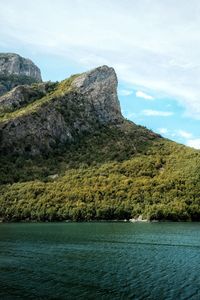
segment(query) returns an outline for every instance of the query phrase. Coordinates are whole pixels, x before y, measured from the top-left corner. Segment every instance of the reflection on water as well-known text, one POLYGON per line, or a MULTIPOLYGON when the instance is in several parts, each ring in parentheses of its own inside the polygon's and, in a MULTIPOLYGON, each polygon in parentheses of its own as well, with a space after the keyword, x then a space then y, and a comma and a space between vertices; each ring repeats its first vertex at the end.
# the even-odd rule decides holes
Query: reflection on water
POLYGON ((0 299, 200 299, 200 223, 195 223, 87 223, 49 223, 41 224, 0 224, 0 299))

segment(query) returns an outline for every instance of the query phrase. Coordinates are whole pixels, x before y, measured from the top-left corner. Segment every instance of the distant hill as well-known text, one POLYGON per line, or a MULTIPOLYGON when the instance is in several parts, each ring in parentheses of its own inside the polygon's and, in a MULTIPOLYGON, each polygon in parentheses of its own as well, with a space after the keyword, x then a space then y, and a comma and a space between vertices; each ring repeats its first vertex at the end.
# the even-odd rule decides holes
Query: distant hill
POLYGON ((17 54, 13 53, 0 53, 0 96, 2 95, 16 86, 22 84, 31 84, 35 82, 40 82, 42 81, 40 69, 30 60, 22 57, 17 54))
POLYGON ((200 151, 192 149, 165 139, 151 131, 125 119, 122 115, 117 94, 117 79, 114 69, 103 66, 85 73, 75 75, 59 83, 46 82, 42 84, 38 71, 34 84, 17 85, 0 97, 0 211, 0 218, 5 221, 35 220, 39 221, 66 220, 107 220, 136 218, 140 216, 146 219, 167 220, 200 220, 200 151))

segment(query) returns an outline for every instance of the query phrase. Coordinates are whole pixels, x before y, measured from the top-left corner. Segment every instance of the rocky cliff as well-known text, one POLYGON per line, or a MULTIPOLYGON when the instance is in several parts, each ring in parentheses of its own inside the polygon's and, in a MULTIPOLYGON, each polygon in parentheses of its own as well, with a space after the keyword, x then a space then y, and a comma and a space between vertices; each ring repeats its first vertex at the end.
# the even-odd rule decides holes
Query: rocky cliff
POLYGON ((25 76, 30 77, 34 79, 38 82, 42 81, 40 69, 29 59, 24 58, 17 54, 11 53, 1 53, 0 56, 0 74, 7 75, 14 75, 25 76))
POLYGON ((16 86, 20 84, 30 84, 36 82, 40 82, 42 81, 40 69, 29 59, 24 58, 17 54, 11 53, 0 53, 0 95, 2 95, 16 86))
POLYGON ((123 122, 119 101, 117 95, 117 78, 114 69, 106 66, 102 66, 93 70, 80 75, 75 75, 68 79, 56 84, 36 84, 32 86, 18 86, 8 93, 0 97, 0 110, 1 114, 0 123, 0 151, 4 153, 10 152, 19 153, 28 153, 33 155, 50 151, 60 145, 74 141, 84 132, 90 132, 103 125, 112 124, 117 124, 123 122))

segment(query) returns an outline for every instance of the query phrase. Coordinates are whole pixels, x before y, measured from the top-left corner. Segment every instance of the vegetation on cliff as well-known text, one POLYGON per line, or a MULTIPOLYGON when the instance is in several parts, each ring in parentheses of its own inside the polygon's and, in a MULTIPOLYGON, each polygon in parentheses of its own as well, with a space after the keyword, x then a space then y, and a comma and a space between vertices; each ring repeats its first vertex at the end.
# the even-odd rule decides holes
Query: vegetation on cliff
POLYGON ((10 75, 6 74, 0 74, 0 97, 3 93, 4 94, 9 91, 15 87, 19 85, 30 84, 28 85, 35 83, 35 79, 31 77, 25 75, 21 75, 11 74, 10 75))
MULTIPOLYGON (((48 94, 42 97, 39 97, 40 94, 38 92, 37 98, 33 98, 33 101, 27 101, 26 105, 20 108, 10 112, 1 113, 0 118, 0 123, 3 122, 9 121, 16 118, 31 114, 32 113, 37 112, 38 109, 51 101, 55 100, 73 90, 71 85, 72 81, 79 75, 72 75, 71 77, 58 83, 53 83, 49 82, 49 89, 48 94)), ((39 89, 39 85, 42 85, 39 83, 34 83, 32 86, 36 93, 39 89)))
POLYGON ((129 219, 141 215, 147 219, 183 221, 190 220, 200 220, 200 151, 192 149, 165 139, 149 130, 126 120, 122 117, 116 92, 117 82, 116 74, 113 69, 104 66, 80 75, 75 75, 59 83, 46 83, 44 91, 39 90, 44 83, 36 83, 27 88, 14 90, 1 98, 1 103, 8 104, 9 112, 1 106, 0 129, 0 220, 7 221, 34 220, 35 221, 72 220, 76 221, 95 220, 129 219), (25 96, 21 98, 21 93, 27 92, 25 96))

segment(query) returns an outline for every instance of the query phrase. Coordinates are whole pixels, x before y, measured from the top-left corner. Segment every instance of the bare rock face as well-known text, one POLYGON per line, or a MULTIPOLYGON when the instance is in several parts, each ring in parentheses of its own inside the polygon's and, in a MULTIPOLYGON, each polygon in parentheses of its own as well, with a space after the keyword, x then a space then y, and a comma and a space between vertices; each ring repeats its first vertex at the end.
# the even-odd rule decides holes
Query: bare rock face
POLYGON ((41 82, 42 80, 40 70, 30 59, 27 59, 22 57, 17 54, 11 53, 0 53, 0 74, 7 75, 14 75, 25 76, 33 78, 37 82, 41 82))
POLYGON ((29 97, 35 96, 36 91, 29 87, 18 87, 14 89, 6 95, 0 97, 0 105, 11 112, 6 114, 0 121, 0 152, 4 153, 11 152, 22 154, 27 153, 33 155, 40 154, 48 152, 61 145, 72 142, 80 138, 80 135, 97 130, 101 126, 122 123, 124 119, 121 114, 120 106, 117 94, 117 78, 114 69, 106 66, 102 66, 93 70, 71 78, 55 85, 53 91, 47 92, 43 84, 38 85, 37 93, 45 94, 44 98, 37 99, 32 102, 29 97), (25 106, 24 103, 30 103, 25 106), (23 106, 23 110, 19 108, 23 106), (34 109, 31 108, 33 104, 34 109))
POLYGON ((120 120, 122 116, 121 113, 120 105, 117 94, 117 77, 115 72, 113 68, 109 68, 108 66, 102 66, 95 69, 85 73, 79 76, 74 80, 72 84, 81 94, 86 96, 88 100, 92 103, 97 114, 99 121, 103 123, 111 122, 120 120))

